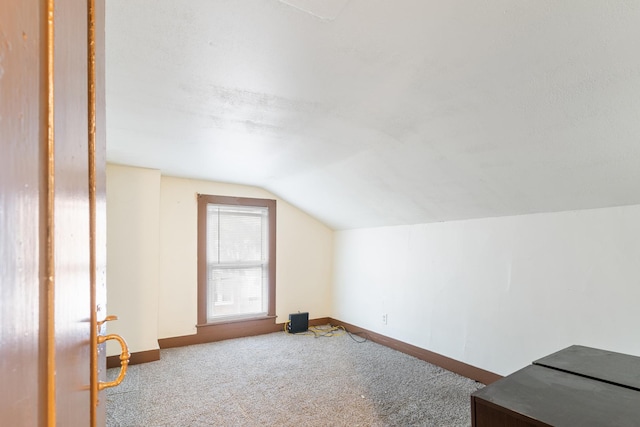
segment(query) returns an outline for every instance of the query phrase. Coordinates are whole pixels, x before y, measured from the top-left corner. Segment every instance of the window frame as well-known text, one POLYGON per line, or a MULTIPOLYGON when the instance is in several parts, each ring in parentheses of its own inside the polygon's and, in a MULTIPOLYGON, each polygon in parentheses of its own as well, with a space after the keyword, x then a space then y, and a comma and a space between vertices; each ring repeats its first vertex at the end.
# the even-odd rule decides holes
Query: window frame
POLYGON ((249 322, 258 320, 271 319, 271 323, 275 323, 276 293, 276 200, 266 199, 198 194, 198 211, 197 215, 198 229, 197 236, 198 254, 197 258, 198 270, 198 300, 197 327, 213 326, 228 323, 249 322), (231 205, 258 207, 266 207, 268 211, 268 249, 269 253, 268 272, 268 299, 266 315, 250 315, 232 318, 223 318, 210 323, 207 318, 207 264, 206 249, 207 227, 207 208, 208 204, 231 205))

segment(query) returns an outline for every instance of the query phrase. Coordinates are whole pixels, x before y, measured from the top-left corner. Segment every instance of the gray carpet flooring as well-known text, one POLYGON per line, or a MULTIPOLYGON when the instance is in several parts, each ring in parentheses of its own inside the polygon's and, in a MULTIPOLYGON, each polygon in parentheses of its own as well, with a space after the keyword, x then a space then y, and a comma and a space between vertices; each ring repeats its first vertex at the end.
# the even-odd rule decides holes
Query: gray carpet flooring
MULTIPOLYGON (((470 393, 480 388, 481 384, 415 358, 369 341, 362 343, 355 342, 349 335, 316 338, 304 335, 293 335, 280 332, 260 336, 161 350, 161 361, 131 366, 123 383, 118 387, 107 390, 107 427, 258 426, 470 426, 470 393)), ((117 369, 108 369, 109 379, 117 375, 117 369)))

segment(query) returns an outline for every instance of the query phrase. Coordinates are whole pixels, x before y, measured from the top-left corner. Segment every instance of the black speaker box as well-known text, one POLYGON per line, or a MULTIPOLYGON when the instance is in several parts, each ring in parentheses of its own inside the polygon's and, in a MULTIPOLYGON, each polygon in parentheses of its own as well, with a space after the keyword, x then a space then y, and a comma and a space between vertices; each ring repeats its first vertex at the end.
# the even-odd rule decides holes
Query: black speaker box
POLYGON ((298 333, 308 331, 309 315, 308 311, 303 313, 289 314, 288 332, 293 333, 298 333))

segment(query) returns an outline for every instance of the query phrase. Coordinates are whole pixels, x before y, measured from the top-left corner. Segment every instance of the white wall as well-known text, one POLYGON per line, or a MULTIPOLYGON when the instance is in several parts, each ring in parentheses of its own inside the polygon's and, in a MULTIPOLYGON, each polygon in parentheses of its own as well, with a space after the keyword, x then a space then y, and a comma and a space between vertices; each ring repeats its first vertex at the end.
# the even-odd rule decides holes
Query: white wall
POLYGON ((640 213, 640 206, 615 208, 356 230, 337 232, 335 238, 333 317, 502 375, 507 375, 540 357, 573 344, 579 344, 631 354, 640 355, 640 213), (388 313, 388 324, 384 325, 381 319, 383 313, 388 313))
POLYGON ((331 294, 333 231, 308 215, 268 192, 252 187, 163 176, 161 181, 160 258, 159 330, 158 337, 163 338, 195 334, 197 319, 197 193, 218 195, 277 199, 277 225, 276 310, 277 322, 287 321, 289 312, 308 311, 311 318, 329 317, 331 309, 331 294))
MULTIPOLYGON (((119 320, 107 323, 108 333, 117 333, 124 337, 131 352, 136 352, 157 349, 159 261, 159 232, 160 172, 156 170, 111 165, 107 165, 107 312, 118 316, 119 320)), ((120 354, 120 347, 116 343, 108 342, 107 355, 120 354)))

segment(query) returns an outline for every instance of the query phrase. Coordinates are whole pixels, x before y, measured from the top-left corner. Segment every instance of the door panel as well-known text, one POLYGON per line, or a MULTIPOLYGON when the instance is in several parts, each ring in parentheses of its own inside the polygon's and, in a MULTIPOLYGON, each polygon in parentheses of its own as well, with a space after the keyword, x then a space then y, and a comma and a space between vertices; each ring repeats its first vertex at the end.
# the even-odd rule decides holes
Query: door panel
POLYGON ((89 221, 88 134, 88 91, 87 0, 56 0, 55 27, 54 85, 55 101, 55 205, 54 209, 55 227, 55 330, 56 402, 57 424, 61 426, 90 426, 90 334, 91 330, 89 221))
POLYGON ((42 38, 38 0, 5 1, 0 3, 0 153, 0 263, 0 379, 0 425, 29 426, 44 425, 45 418, 44 405, 46 398, 44 384, 40 379, 45 367, 41 352, 40 303, 43 292, 40 277, 40 266, 43 255, 41 217, 41 165, 43 160, 39 142, 42 136, 41 84, 43 50, 39 42, 42 38))

